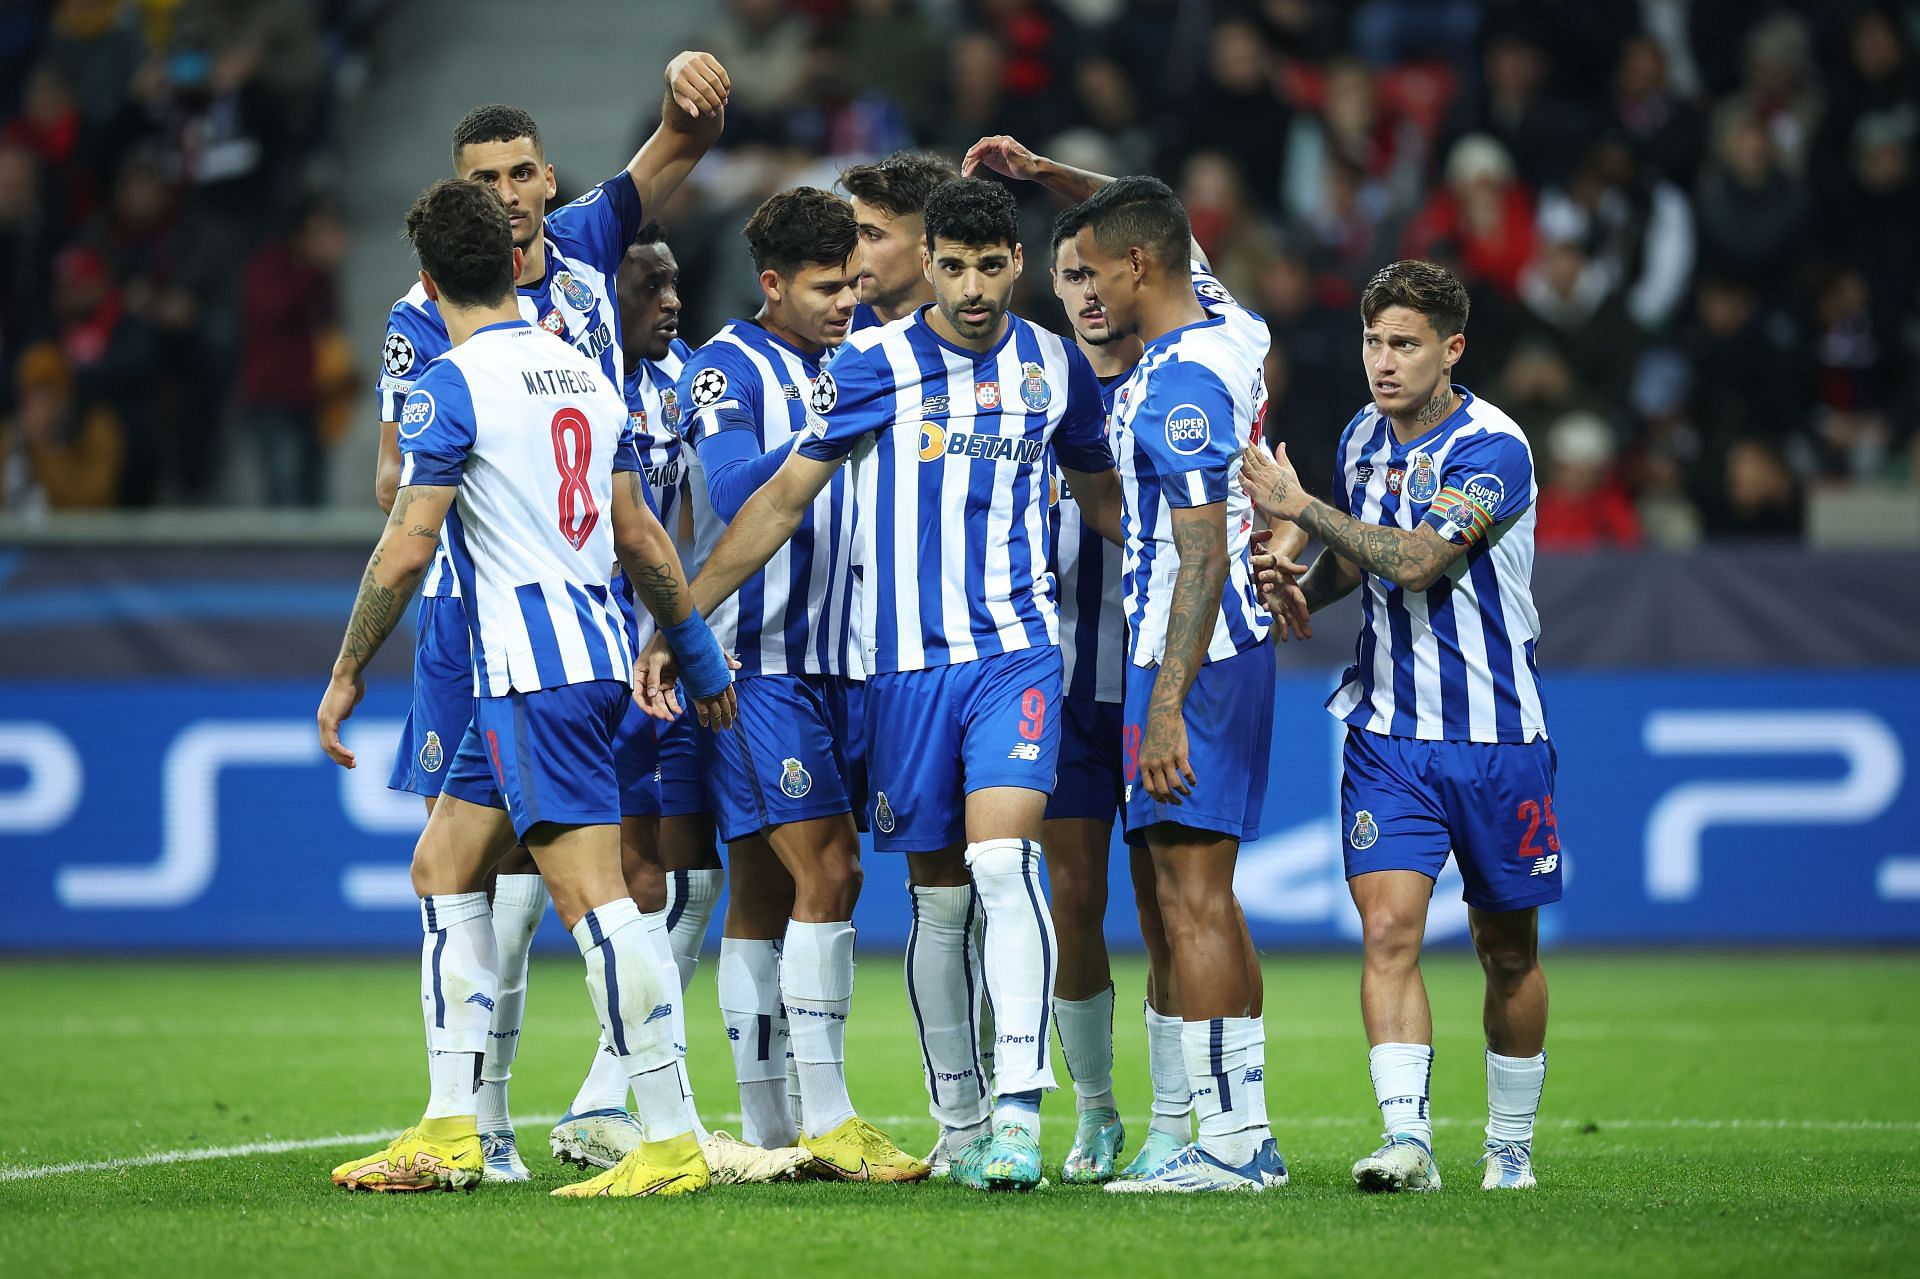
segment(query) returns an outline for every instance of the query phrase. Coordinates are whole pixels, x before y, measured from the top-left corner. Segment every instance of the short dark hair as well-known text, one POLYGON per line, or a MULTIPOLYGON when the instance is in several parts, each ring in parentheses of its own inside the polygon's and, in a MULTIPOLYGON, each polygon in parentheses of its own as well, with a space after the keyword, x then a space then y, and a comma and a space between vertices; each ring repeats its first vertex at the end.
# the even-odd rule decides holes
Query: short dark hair
POLYGON ((954 179, 937 187, 929 197, 924 211, 926 244, 931 251, 937 238, 972 246, 983 246, 1003 243, 1011 248, 1018 243, 1018 210, 1014 198, 1008 189, 998 182, 976 177, 954 179))
POLYGON ((849 194, 894 216, 923 212, 933 191, 958 175, 947 159, 928 153, 902 150, 875 162, 851 166, 841 173, 840 184, 849 194))
POLYGON ((629 248, 640 246, 663 244, 667 237, 667 229, 659 219, 651 219, 641 227, 630 243, 629 248))
POLYGON ((1460 280, 1448 269, 1429 261, 1408 259, 1394 262, 1375 273, 1362 291, 1360 309, 1364 324, 1371 325, 1382 311, 1393 306, 1401 306, 1425 316, 1442 340, 1464 332, 1469 315, 1470 305, 1467 292, 1460 280))
POLYGON ((1146 249, 1162 264, 1185 264, 1191 257, 1192 232, 1189 218, 1177 195, 1161 180, 1145 176, 1127 176, 1107 184, 1056 221, 1055 232, 1062 238, 1089 227, 1103 252, 1117 254, 1136 246, 1146 249))
POLYGON ((468 181, 449 178, 436 181, 415 200, 405 218, 405 231, 421 264, 444 300, 463 307, 495 304, 512 295, 514 285, 512 232, 505 206, 490 188, 468 181))
POLYGON ((786 277, 807 264, 840 264, 852 256, 858 243, 857 225, 849 204, 828 192, 815 187, 799 187, 773 194, 756 209, 743 228, 757 271, 773 270, 786 277))
POLYGON ((462 149, 471 144, 510 141, 523 137, 530 139, 537 154, 544 154, 540 131, 532 116, 522 109, 504 104, 488 104, 473 109, 456 124, 452 140, 452 156, 457 169, 462 149))
POLYGON ((1062 210, 1054 219, 1051 229, 1050 245, 1055 257, 1062 243, 1074 237, 1085 222, 1080 215, 1080 206, 1076 205, 1062 210))

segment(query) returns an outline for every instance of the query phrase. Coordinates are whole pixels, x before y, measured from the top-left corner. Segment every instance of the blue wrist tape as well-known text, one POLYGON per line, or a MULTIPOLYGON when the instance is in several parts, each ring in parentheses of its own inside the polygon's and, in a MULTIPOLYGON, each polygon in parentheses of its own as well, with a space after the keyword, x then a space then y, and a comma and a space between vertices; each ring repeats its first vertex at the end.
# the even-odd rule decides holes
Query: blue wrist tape
POLYGON ((696 699, 710 697, 719 693, 731 682, 732 674, 724 654, 705 620, 696 610, 679 624, 661 627, 661 632, 673 653, 679 668, 680 679, 688 694, 696 699))

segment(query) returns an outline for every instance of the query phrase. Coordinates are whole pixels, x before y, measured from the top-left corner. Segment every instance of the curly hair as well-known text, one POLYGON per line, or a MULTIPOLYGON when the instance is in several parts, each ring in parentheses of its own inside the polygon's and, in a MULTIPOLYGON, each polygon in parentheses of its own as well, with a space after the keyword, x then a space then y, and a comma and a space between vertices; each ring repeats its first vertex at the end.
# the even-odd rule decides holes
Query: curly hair
POLYGON ((856 220, 847 202, 817 187, 799 187, 773 194, 756 209, 743 228, 757 269, 789 276, 807 264, 843 264, 854 254, 858 236, 856 220))
POLYGON ((1444 339, 1464 331, 1469 317, 1470 301, 1464 285, 1452 272, 1432 262, 1407 258, 1379 269, 1362 291, 1360 306, 1363 323, 1370 326, 1382 311, 1393 306, 1405 307, 1426 317, 1439 337, 1444 339))
POLYGON ((470 110, 455 127, 452 140, 452 156, 457 169, 463 147, 479 143, 511 141, 523 137, 530 139, 536 154, 544 155, 540 131, 532 116, 520 108, 502 104, 488 104, 470 110))
POLYGON ((512 233, 505 206, 492 190, 472 182, 449 178, 436 181, 416 199, 405 217, 405 232, 423 268, 445 301, 460 306, 493 305, 511 296, 514 286, 512 233))
POLYGON ((1011 248, 1018 243, 1018 210, 1013 196, 1003 184, 981 178, 955 178, 937 187, 929 197, 925 209, 926 245, 930 251, 938 238, 970 246, 1004 244, 1011 248))
POLYGON ((848 194, 895 217, 922 212, 934 190, 957 176, 953 165, 944 158, 924 152, 898 151, 876 162, 851 166, 842 172, 839 181, 848 194))

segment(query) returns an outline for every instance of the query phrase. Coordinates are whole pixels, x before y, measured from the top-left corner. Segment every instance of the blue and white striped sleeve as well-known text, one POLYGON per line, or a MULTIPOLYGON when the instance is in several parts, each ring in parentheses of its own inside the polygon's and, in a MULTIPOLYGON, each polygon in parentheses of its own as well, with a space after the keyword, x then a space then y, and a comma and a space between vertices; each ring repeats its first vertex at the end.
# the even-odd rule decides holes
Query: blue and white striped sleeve
POLYGON ((1233 399, 1218 375, 1203 365, 1189 361, 1175 361, 1154 370, 1148 380, 1146 398, 1132 423, 1135 440, 1162 478, 1162 493, 1169 506, 1197 507, 1227 500, 1230 468, 1239 446, 1233 399))
POLYGON ((469 387, 460 368, 449 359, 435 362, 412 388, 401 405, 397 422, 402 464, 399 485, 457 486, 461 481, 465 461, 476 439, 475 411, 469 387))

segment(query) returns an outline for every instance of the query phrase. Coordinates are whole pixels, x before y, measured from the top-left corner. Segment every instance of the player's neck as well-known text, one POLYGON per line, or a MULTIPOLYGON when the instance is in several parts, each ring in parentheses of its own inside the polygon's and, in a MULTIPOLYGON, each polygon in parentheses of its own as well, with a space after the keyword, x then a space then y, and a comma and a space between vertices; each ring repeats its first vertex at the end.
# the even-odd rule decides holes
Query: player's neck
POLYGON ((810 356, 818 354, 823 348, 823 344, 805 337, 786 325, 770 307, 764 305, 754 317, 754 322, 774 336, 805 354, 810 356))
POLYGON ((1125 335, 1101 344, 1095 344, 1077 338, 1077 344, 1100 380, 1107 381, 1130 372, 1143 357, 1144 349, 1141 339, 1135 335, 1125 335))
POLYGON ((451 346, 458 346, 473 336, 475 332, 492 324, 518 322, 521 318, 516 297, 510 292, 502 303, 471 307, 449 304, 443 297, 440 301, 440 310, 451 346))
POLYGON ((1390 414, 1389 418, 1396 441, 1402 444, 1410 443, 1428 434, 1455 411, 1462 401, 1449 382, 1441 382, 1415 412, 1403 416, 1390 414))
POLYGON ((932 289, 929 285, 900 298, 884 301, 875 300, 868 302, 876 317, 883 323, 891 323, 904 318, 918 309, 935 301, 932 289))
POLYGON ((1136 332, 1142 344, 1152 342, 1180 328, 1207 320, 1207 314, 1196 299, 1190 283, 1183 280, 1180 289, 1151 289, 1144 292, 1138 303, 1136 332))

